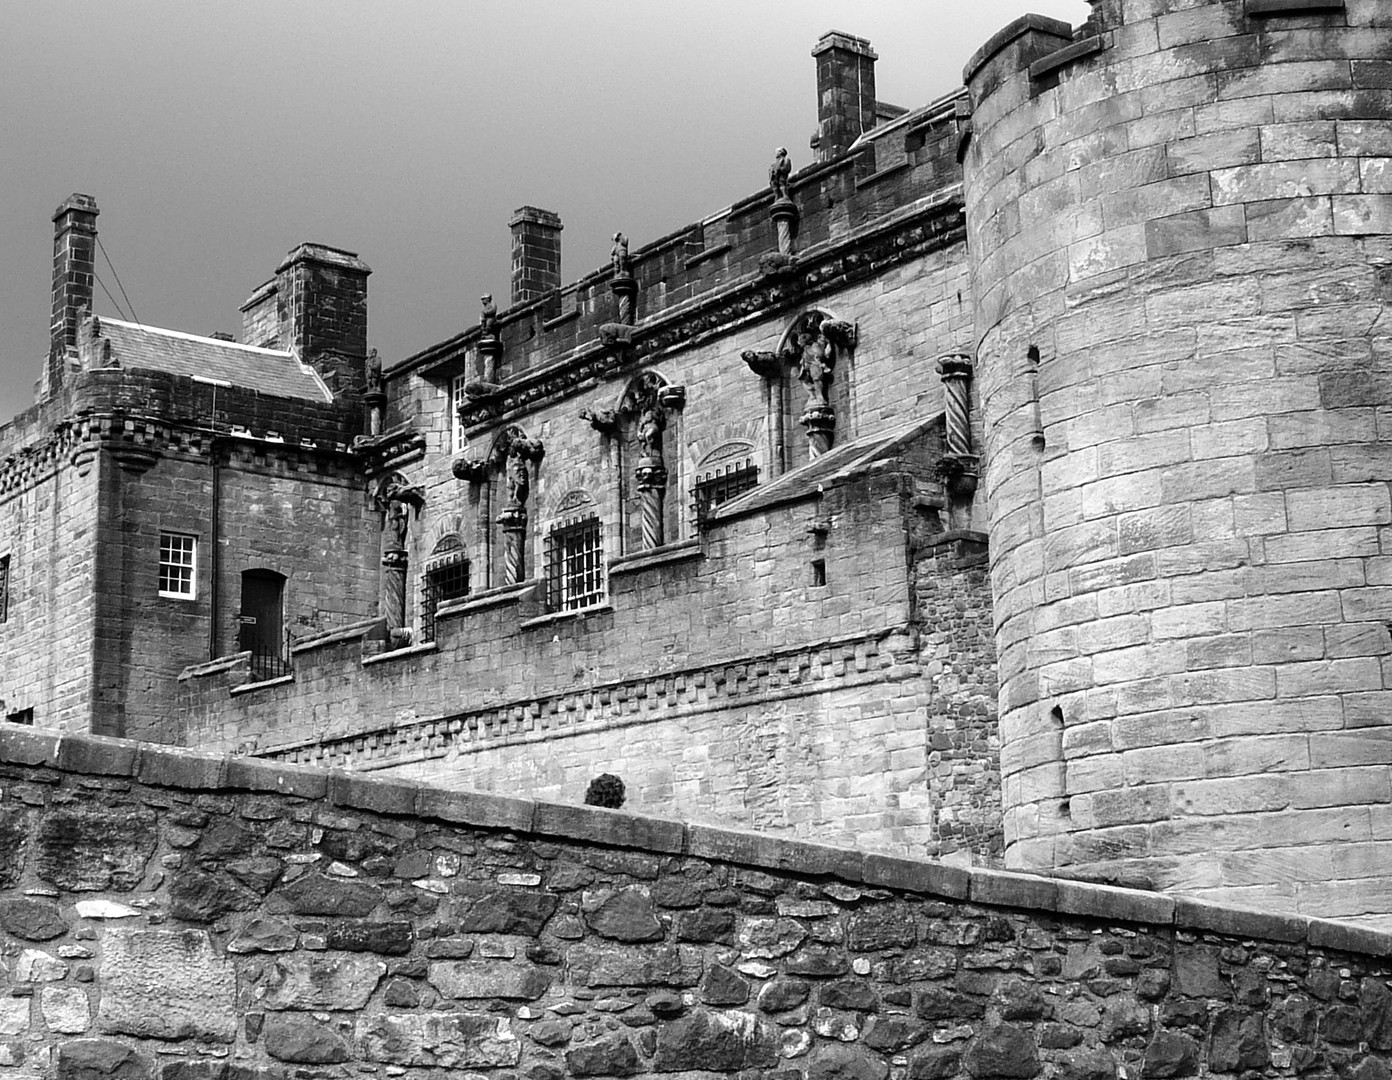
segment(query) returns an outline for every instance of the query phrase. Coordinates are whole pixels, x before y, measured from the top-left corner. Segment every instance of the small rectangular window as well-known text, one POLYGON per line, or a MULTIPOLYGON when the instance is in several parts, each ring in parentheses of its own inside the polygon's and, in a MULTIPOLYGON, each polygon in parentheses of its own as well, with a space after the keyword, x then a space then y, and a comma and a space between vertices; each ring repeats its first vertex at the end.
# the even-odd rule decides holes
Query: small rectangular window
POLYGON ((11 555, 0 556, 0 625, 8 620, 8 610, 10 586, 10 575, 11 555))
POLYGON ((551 611, 572 611, 600 604, 605 598, 605 574, 601 523, 596 516, 552 530, 548 540, 548 591, 551 611))
POLYGON ((450 429, 452 433, 451 444, 453 453, 461 453, 466 449, 467 441, 464 425, 461 419, 461 410, 466 402, 466 376, 461 375, 451 379, 449 400, 450 406, 450 429))
POLYGON ((193 600, 196 596, 196 537, 172 533, 161 533, 159 563, 158 594, 163 597, 193 600))
POLYGON ((6 717, 7 722, 23 726, 33 726, 34 722, 34 712, 33 707, 19 710, 9 713, 6 717))

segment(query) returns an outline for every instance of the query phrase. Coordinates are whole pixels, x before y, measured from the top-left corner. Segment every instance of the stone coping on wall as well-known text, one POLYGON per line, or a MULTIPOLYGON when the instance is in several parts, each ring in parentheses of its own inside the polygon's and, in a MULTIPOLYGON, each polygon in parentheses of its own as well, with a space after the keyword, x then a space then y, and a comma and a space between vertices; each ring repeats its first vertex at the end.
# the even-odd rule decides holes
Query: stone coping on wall
POLYGON ((911 859, 586 806, 562 804, 437 787, 409 781, 372 778, 346 771, 274 764, 235 755, 216 755, 130 740, 14 728, 0 730, 0 765, 55 769, 69 774, 128 778, 147 785, 191 791, 252 791, 321 800, 340 808, 556 837, 622 848, 730 862, 754 868, 832 877, 849 883, 903 890, 987 905, 1294 943, 1377 956, 1392 956, 1392 933, 1307 916, 1251 910, 1178 896, 1023 873, 954 866, 925 859, 911 859))

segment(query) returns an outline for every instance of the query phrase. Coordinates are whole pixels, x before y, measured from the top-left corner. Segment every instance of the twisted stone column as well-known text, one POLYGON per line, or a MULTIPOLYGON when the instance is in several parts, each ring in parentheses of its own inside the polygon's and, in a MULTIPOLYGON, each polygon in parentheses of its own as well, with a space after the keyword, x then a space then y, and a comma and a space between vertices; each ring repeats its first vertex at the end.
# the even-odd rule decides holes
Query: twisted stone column
POLYGON ((959 456, 971 455, 972 443, 969 419, 969 385, 972 373, 971 359, 962 353, 941 357, 938 368, 944 387, 944 398, 947 452, 959 456))
POLYGON ((665 541, 664 518, 665 491, 668 477, 667 470, 661 462, 644 457, 634 471, 640 496, 642 545, 645 550, 662 546, 665 541))
POLYGON ((406 610, 405 602, 408 556, 406 550, 390 549, 383 553, 381 563, 383 570, 382 615, 389 631, 404 627, 406 610))
POLYGON ((504 585, 516 585, 525 580, 525 543, 527 527, 527 514, 525 506, 515 505, 504 508, 498 517, 497 524, 502 528, 504 539, 504 585))

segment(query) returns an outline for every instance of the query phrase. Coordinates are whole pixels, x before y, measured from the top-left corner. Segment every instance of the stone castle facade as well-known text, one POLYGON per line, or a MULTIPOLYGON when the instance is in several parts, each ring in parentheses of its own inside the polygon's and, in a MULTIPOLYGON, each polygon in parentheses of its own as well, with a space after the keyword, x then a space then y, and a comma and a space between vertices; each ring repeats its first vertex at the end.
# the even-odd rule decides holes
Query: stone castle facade
POLYGON ((1392 516, 1381 431, 1387 406, 1392 282, 1392 44, 1377 0, 1099 0, 1081 28, 1027 15, 991 39, 967 65, 964 90, 908 111, 876 101, 870 44, 836 32, 818 42, 816 163, 793 173, 779 156, 765 190, 632 252, 619 234, 609 265, 567 285, 560 277, 560 218, 530 206, 514 215, 511 303, 483 302, 476 326, 381 370, 366 349, 366 267, 350 253, 304 244, 248 299, 240 345, 90 317, 92 203, 76 195, 57 214, 54 343, 37 406, 0 432, 0 559, 7 560, 0 692, 13 719, 571 801, 599 771, 620 773, 634 808, 886 851, 1058 872, 1323 915, 1387 919, 1392 806, 1383 673, 1391 592, 1381 546, 1392 516))

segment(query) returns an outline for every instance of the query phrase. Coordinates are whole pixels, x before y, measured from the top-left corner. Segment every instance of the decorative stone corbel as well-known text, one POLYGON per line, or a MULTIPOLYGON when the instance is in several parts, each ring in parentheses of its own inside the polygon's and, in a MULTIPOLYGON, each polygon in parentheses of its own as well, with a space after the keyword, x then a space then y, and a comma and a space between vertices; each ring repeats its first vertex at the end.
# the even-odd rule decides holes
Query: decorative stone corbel
POLYGON ((612 438, 617 434, 619 421, 618 413, 613 409, 596 411, 584 408, 578 415, 579 419, 587 422, 596 431, 606 438, 612 438))
POLYGON ((752 371, 761 378, 770 381, 775 381, 781 378, 783 369, 783 364, 778 355, 771 351, 744 350, 741 354, 741 358, 752 371))

